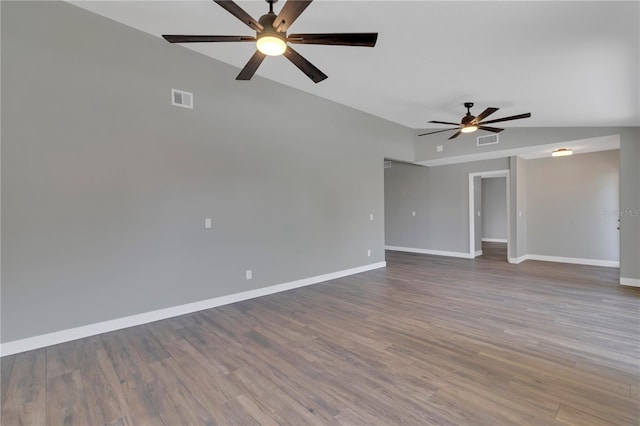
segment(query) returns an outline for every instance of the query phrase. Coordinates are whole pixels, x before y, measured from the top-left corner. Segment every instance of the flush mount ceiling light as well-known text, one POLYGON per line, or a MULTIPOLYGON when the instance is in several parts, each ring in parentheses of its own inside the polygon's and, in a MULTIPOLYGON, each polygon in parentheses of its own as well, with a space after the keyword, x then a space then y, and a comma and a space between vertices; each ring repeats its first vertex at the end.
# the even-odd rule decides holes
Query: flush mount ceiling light
POLYGON ((372 47, 376 44, 378 33, 322 33, 300 34, 287 34, 288 29, 305 9, 311 4, 313 0, 287 0, 277 16, 274 11, 273 6, 278 0, 265 0, 269 5, 269 12, 256 20, 232 0, 214 0, 217 4, 256 32, 256 36, 202 35, 162 35, 169 43, 248 42, 255 42, 257 50, 249 60, 236 79, 241 80, 250 80, 266 56, 278 56, 283 55, 312 80, 317 83, 327 78, 325 74, 292 48, 288 44, 305 44, 372 47))
POLYGON ((552 157, 570 156, 571 154, 572 156, 573 152, 571 149, 567 148, 563 148, 555 150, 552 153, 552 157))

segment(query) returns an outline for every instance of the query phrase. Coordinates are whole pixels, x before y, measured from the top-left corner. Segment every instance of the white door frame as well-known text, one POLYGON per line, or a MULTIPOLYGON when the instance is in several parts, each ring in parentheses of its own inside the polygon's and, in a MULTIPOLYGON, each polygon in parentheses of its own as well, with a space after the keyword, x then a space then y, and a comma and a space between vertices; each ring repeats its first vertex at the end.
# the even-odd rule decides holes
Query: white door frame
POLYGON ((506 198, 507 220, 507 257, 509 257, 511 240, 511 231, 510 224, 511 220, 510 197, 510 170, 499 170, 473 173, 469 173, 469 254, 469 258, 474 259, 475 257, 475 211, 474 194, 475 190, 474 185, 474 178, 477 177, 485 178, 494 177, 506 177, 506 198))

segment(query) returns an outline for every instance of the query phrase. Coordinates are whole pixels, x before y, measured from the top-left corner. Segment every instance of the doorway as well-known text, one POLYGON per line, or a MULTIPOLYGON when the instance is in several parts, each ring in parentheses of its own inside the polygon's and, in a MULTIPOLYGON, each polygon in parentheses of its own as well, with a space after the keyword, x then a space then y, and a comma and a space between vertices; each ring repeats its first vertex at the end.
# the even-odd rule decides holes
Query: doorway
POLYGON ((509 251, 510 241, 510 194, 509 169, 474 173, 469 173, 469 257, 473 258, 484 255, 483 244, 488 249, 487 258, 498 260, 507 260, 509 251), (506 200, 502 207, 504 211, 498 214, 487 205, 483 210, 482 198, 483 179, 500 179, 493 186, 501 188, 504 192, 504 200, 506 200), (497 229, 492 229, 493 236, 483 236, 483 223, 494 225, 489 219, 496 219, 496 224, 502 220, 506 219, 506 224, 500 233, 497 229), (485 218, 482 213, 498 217, 485 218))

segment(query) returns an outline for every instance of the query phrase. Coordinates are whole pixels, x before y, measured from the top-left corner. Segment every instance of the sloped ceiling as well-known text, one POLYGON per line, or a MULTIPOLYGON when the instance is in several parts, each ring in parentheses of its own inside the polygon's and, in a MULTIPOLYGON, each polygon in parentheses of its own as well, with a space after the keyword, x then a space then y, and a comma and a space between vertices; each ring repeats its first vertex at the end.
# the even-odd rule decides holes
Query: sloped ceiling
MULTIPOLYGON (((495 117, 531 112, 531 119, 505 123, 505 127, 514 126, 540 127, 555 126, 638 126, 640 114, 640 4, 635 1, 620 2, 602 1, 466 1, 338 1, 318 0, 311 4, 289 30, 296 32, 380 32, 376 48, 301 45, 295 48, 330 77, 316 85, 284 58, 267 58, 256 74, 415 129, 432 128, 428 120, 459 121, 464 112, 463 101, 474 101, 476 114, 488 106, 501 107, 495 117)), ((253 35, 251 30, 210 0, 196 1, 74 1, 70 3, 159 37, 163 34, 210 34, 253 35)), ((256 48, 250 43, 224 43, 181 46, 167 44, 167 49, 189 48, 242 69, 256 48)), ((238 4, 257 19, 268 7, 264 1, 238 1, 238 4)), ((253 84, 230 80, 229 84, 253 84)), ((282 5, 282 1, 276 5, 276 13, 282 5)))

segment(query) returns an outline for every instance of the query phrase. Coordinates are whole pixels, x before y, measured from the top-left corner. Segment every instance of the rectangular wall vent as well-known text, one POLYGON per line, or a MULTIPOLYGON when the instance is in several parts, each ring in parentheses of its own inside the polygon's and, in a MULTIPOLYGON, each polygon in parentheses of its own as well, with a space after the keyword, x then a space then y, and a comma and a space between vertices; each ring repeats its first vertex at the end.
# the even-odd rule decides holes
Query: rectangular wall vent
POLYGON ((391 168, 392 166, 392 162, 390 161, 384 161, 384 168, 391 168))
POLYGON ((495 144, 499 143, 498 136, 498 134, 491 134, 493 135, 479 136, 477 138, 477 146, 481 146, 495 144))
POLYGON ((181 107, 186 108, 193 109, 193 95, 192 93, 175 89, 171 89, 172 105, 181 107))

